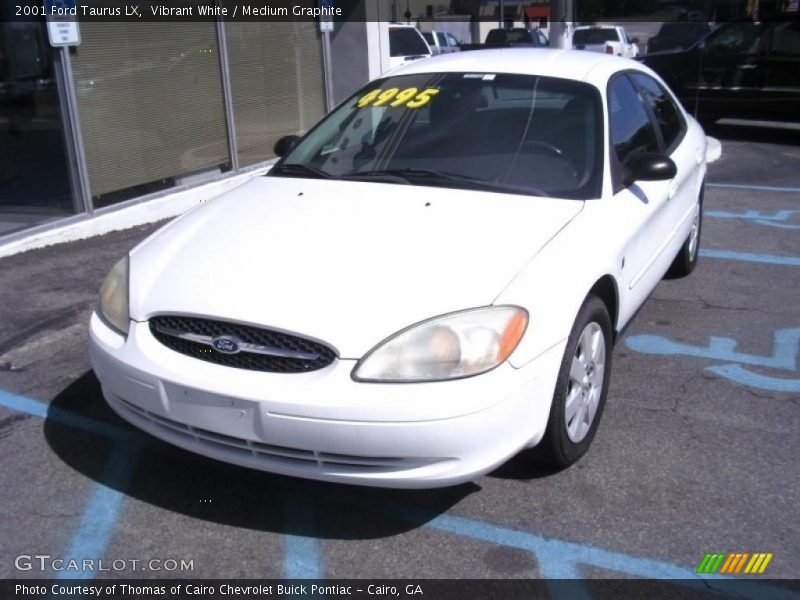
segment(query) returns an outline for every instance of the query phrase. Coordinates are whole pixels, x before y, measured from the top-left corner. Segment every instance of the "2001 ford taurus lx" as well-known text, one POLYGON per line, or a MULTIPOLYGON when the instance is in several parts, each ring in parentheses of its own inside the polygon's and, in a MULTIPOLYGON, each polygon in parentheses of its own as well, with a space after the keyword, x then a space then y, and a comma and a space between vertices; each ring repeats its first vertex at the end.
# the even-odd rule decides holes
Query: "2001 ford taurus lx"
POLYGON ((706 135, 650 69, 629 60, 588 53, 555 50, 513 49, 451 54, 411 64, 359 90, 301 138, 281 138, 275 148, 281 159, 271 171, 175 220, 130 252, 107 275, 91 325, 91 358, 107 401, 120 416, 148 433, 186 449, 227 462, 281 474, 373 486, 436 487, 472 480, 535 444, 556 468, 572 464, 588 450, 600 420, 608 389, 614 339, 666 273, 688 275, 697 262, 706 160, 706 135))

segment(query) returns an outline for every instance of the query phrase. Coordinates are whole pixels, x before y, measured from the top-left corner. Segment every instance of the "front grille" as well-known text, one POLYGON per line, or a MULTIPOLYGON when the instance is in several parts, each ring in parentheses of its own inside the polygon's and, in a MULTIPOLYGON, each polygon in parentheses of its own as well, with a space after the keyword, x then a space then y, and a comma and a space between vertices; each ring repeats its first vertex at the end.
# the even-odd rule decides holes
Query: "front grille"
POLYGON ((245 325, 202 318, 178 316, 156 316, 149 321, 150 331, 158 341, 176 352, 215 364, 250 370, 283 373, 298 373, 314 371, 330 365, 336 359, 336 353, 325 344, 282 332, 245 325), (217 338, 235 338, 242 346, 253 349, 230 353, 219 351, 210 342, 217 338), (303 358, 290 356, 295 353, 303 358))
POLYGON ((418 468, 438 462, 443 459, 390 457, 376 457, 347 455, 273 445, 231 436, 184 424, 153 413, 115 396, 116 406, 123 409, 128 419, 137 424, 148 424, 160 434, 168 439, 180 439, 186 444, 211 447, 230 455, 253 457, 263 462, 266 469, 271 464, 300 464, 313 468, 332 468, 377 472, 390 472, 418 468))

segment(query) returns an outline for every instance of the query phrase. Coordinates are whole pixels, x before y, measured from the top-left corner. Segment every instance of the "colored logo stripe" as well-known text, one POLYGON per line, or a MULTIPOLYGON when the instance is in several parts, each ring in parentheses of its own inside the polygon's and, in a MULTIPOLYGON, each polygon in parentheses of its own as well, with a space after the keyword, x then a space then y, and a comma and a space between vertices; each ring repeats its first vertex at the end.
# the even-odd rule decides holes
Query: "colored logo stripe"
POLYGON ((697 568, 697 573, 710 574, 716 573, 725 574, 760 574, 764 572, 767 566, 773 557, 773 553, 707 553, 697 568))
POLYGON ((744 573, 755 573, 762 574, 773 557, 773 553, 755 553, 745 569, 744 573))

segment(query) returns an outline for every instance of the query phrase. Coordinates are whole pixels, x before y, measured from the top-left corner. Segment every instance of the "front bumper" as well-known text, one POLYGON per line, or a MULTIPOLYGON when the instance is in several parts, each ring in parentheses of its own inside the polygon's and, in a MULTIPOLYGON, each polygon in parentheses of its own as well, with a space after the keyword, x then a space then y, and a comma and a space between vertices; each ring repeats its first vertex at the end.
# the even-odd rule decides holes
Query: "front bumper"
POLYGON ((422 488, 452 485, 473 479, 495 468, 523 448, 538 443, 544 433, 564 343, 556 346, 518 370, 506 363, 491 372, 471 378, 446 382, 406 384, 355 383, 349 376, 356 361, 339 360, 319 371, 297 374, 255 372, 215 365, 177 353, 160 344, 151 334, 147 323, 132 323, 127 339, 115 333, 94 313, 90 328, 90 355, 107 403, 125 420, 156 437, 180 447, 218 460, 274 473, 335 482, 388 487, 422 488))

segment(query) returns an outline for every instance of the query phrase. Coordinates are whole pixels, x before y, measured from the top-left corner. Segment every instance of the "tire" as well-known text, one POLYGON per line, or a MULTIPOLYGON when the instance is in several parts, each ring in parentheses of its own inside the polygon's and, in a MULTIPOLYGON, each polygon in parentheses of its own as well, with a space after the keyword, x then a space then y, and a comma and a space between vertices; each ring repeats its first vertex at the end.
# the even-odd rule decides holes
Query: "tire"
POLYGON ((589 295, 580 309, 569 337, 557 379, 547 427, 539 448, 540 457, 550 468, 563 469, 577 462, 588 450, 595 435, 605 404, 610 375, 613 343, 611 321, 605 303, 596 296, 589 295), (586 356, 591 356, 592 360, 587 365, 586 356))
POLYGON ((667 273, 667 278, 679 278, 689 276, 694 270, 698 262, 702 229, 703 195, 704 197, 705 182, 703 182, 694 217, 691 230, 681 249, 671 265, 667 273))

